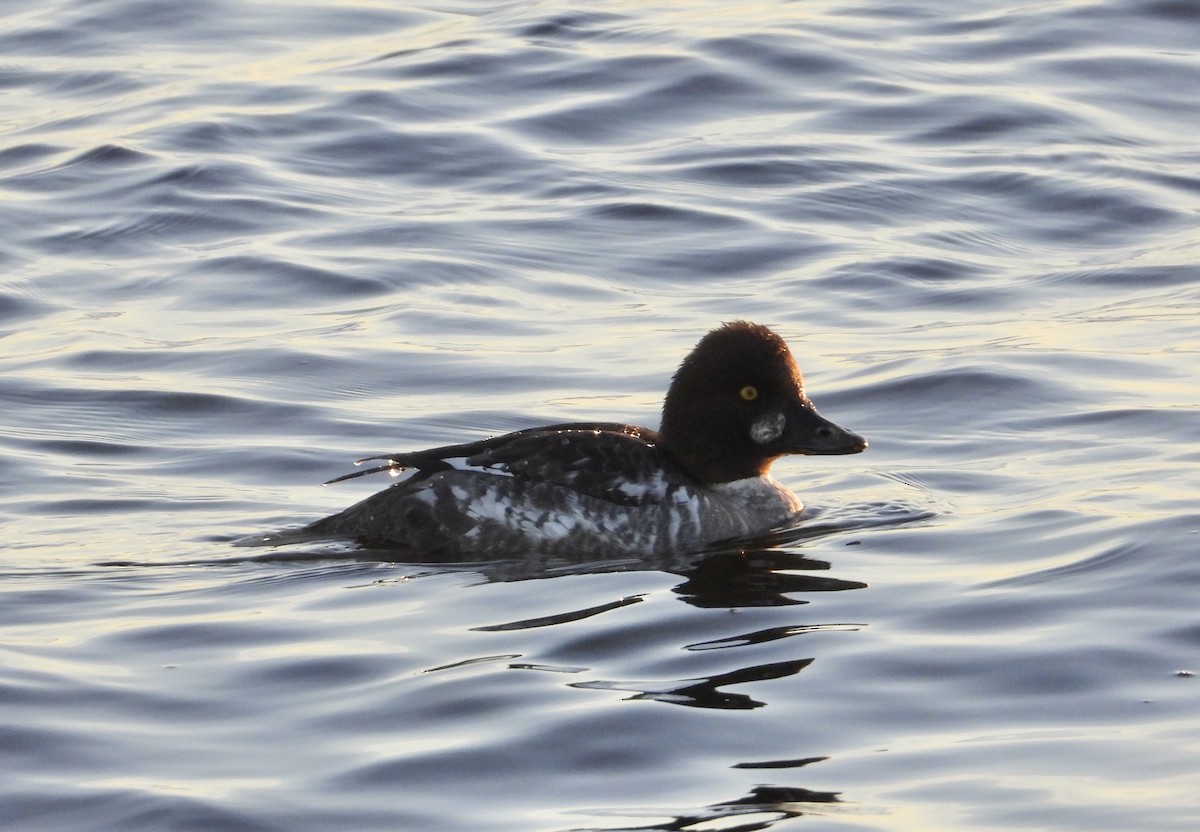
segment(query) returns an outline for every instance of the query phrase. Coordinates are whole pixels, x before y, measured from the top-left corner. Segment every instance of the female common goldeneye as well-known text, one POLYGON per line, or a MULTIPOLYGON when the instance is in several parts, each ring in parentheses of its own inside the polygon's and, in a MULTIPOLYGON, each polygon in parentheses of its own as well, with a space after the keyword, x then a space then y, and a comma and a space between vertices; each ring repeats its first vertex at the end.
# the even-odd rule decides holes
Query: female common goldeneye
POLYGON ((600 555, 688 553, 719 541, 760 535, 794 517, 803 505, 796 495, 767 474, 772 461, 785 454, 848 454, 864 451, 867 441, 821 417, 804 393, 801 374, 784 340, 765 326, 737 320, 707 333, 682 363, 667 392, 659 431, 620 423, 567 423, 527 429, 475 442, 370 458, 386 464, 337 478, 333 482, 382 471, 414 470, 410 477, 301 531, 319 536, 353 538, 372 546, 399 547, 413 552, 457 556, 581 553, 600 555))

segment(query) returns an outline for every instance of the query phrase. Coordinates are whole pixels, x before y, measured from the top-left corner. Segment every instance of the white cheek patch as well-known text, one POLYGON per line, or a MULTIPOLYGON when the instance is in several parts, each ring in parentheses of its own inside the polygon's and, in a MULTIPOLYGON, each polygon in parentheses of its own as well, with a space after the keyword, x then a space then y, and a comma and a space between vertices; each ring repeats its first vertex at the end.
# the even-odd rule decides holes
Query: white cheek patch
POLYGON ((782 435, 786 420, 783 412, 774 412, 762 416, 753 422, 750 429, 750 436, 753 441, 759 444, 764 444, 775 441, 782 435))

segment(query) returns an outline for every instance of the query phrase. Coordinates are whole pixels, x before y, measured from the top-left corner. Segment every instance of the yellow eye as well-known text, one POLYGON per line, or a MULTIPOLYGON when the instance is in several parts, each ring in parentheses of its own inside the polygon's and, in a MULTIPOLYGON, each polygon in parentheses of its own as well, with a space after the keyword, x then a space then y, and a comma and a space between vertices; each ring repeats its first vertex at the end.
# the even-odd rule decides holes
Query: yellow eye
POLYGON ((745 385, 739 392, 741 399, 748 402, 753 401, 758 398, 759 392, 755 386, 749 385, 745 385))

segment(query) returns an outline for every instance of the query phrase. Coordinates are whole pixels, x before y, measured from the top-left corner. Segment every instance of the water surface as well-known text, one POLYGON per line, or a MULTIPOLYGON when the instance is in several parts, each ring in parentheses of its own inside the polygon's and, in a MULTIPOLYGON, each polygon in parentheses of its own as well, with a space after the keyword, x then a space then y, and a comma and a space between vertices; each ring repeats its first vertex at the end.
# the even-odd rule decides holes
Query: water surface
POLYGON ((0 514, 0 798, 8 824, 20 830, 991 830, 1193 830, 1200 821, 1200 668, 1197 366, 1200 20, 1193 3, 1164 0, 753 3, 294 3, 52 2, 3 4, 0 141, 0 514), (774 470, 812 509, 799 534, 750 551, 658 560, 417 564, 347 545, 245 549, 233 541, 330 514, 381 486, 366 480, 321 488, 361 455, 456 442, 546 422, 603 419, 654 425, 673 368, 705 330, 736 317, 772 324, 791 342, 821 412, 870 438, 864 456, 783 460, 774 470))

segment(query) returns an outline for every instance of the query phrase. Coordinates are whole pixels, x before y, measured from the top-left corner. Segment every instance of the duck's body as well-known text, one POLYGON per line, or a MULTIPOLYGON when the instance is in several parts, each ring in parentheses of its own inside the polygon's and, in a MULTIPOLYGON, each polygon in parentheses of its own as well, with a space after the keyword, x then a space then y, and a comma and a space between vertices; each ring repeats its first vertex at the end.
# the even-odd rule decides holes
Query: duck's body
POLYGON ((703 487, 688 476, 655 444, 656 433, 636 426, 582 423, 543 427, 469 444, 392 457, 387 468, 417 468, 414 476, 310 527, 311 531, 358 538, 373 544, 398 545, 415 551, 467 553, 485 551, 501 556, 531 552, 631 552, 660 553, 693 550, 713 541, 750 535, 783 523, 803 507, 796 495, 766 475, 703 487))
POLYGON ((444 556, 586 553, 600 556, 635 553, 657 554, 694 551, 721 540, 759 535, 791 520, 802 507, 800 499, 766 473, 772 461, 783 454, 846 454, 864 450, 866 441, 820 417, 803 393, 800 374, 784 342, 766 327, 737 321, 709 333, 682 364, 668 392, 660 431, 616 423, 576 423, 528 429, 481 441, 383 457, 387 464, 357 474, 415 469, 411 477, 307 528, 308 532, 444 556))

